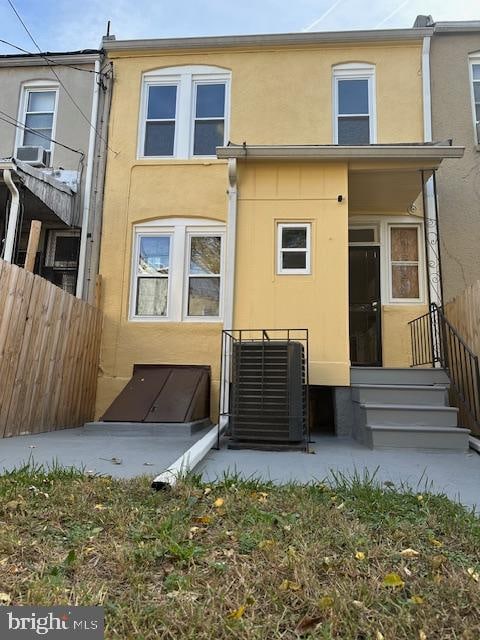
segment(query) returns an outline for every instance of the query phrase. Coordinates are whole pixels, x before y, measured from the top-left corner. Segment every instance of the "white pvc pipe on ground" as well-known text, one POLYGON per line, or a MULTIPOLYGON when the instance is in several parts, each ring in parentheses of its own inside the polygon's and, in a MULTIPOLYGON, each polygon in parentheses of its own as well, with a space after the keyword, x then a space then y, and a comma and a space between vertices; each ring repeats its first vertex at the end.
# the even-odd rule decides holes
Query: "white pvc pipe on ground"
POLYGON ((213 446, 216 444, 218 436, 218 429, 220 429, 220 435, 224 430, 228 421, 224 420, 223 424, 213 426, 203 437, 196 442, 186 451, 165 471, 154 478, 151 485, 153 489, 160 490, 167 489, 173 487, 177 481, 194 469, 205 457, 213 446))

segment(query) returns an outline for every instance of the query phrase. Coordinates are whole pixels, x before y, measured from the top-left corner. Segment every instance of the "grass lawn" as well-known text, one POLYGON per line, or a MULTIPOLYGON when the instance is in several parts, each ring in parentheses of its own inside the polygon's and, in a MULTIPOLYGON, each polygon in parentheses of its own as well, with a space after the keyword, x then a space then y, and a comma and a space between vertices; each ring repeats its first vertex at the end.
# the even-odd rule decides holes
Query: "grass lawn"
POLYGON ((123 639, 186 638, 194 640, 243 639, 338 638, 343 640, 436 639, 477 640, 480 636, 480 520, 444 497, 397 492, 391 487, 378 488, 373 481, 337 481, 333 488, 320 484, 278 487, 228 478, 214 485, 202 485, 195 477, 167 492, 152 493, 147 478, 125 481, 87 476, 79 472, 56 469, 46 472, 29 468, 0 477, 0 600, 5 604, 96 604, 105 606, 106 637, 123 639))

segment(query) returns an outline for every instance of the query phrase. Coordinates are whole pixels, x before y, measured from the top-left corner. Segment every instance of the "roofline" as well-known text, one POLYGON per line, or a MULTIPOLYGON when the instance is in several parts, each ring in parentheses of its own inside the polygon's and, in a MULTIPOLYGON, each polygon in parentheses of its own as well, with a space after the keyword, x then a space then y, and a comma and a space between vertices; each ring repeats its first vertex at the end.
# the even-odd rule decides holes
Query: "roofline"
POLYGON ((292 160, 407 160, 457 158, 463 157, 464 147, 458 146, 427 144, 415 144, 389 145, 365 145, 359 146, 313 145, 231 145, 217 148, 217 159, 244 159, 248 158, 257 159, 292 160))
POLYGON ((442 21, 434 23, 434 34, 451 33, 459 33, 480 32, 480 20, 471 20, 469 21, 442 21))
POLYGON ((60 65, 81 64, 94 64, 99 58, 101 54, 101 50, 84 50, 86 51, 62 52, 50 52, 19 54, 6 54, 0 55, 0 67, 18 67, 41 66, 48 66, 49 62, 60 65), (48 62, 45 59, 48 58, 48 62))
POLYGON ((141 50, 157 50, 192 49, 236 47, 252 46, 257 47, 318 44, 329 43, 342 43, 403 40, 410 41, 419 40, 426 36, 431 36, 433 32, 433 27, 422 28, 367 30, 334 31, 328 32, 311 32, 268 34, 190 37, 172 38, 148 39, 117 40, 110 37, 102 39, 102 46, 107 52, 141 50))

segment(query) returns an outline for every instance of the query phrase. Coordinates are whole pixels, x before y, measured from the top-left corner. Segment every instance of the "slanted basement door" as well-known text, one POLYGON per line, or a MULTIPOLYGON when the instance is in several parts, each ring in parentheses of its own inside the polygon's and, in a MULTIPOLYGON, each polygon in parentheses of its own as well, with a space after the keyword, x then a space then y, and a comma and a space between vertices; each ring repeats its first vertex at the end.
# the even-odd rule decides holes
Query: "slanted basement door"
POLYGON ((208 418, 210 413, 210 367, 194 365, 148 365, 134 364, 133 376, 101 418, 102 421, 115 422, 163 423, 186 423, 208 418))

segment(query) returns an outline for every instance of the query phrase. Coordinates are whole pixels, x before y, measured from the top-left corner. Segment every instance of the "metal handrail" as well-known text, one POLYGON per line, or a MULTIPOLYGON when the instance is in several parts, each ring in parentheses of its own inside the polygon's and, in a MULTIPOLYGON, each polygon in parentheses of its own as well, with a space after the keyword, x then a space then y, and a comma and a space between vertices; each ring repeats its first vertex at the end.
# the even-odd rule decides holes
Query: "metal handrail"
POLYGON ((411 335, 412 357, 412 367, 430 365, 434 367, 438 365, 445 369, 450 380, 450 394, 452 403, 458 407, 463 425, 470 427, 475 435, 480 435, 480 376, 479 359, 456 329, 446 317, 442 308, 432 303, 428 312, 409 322, 411 335))

